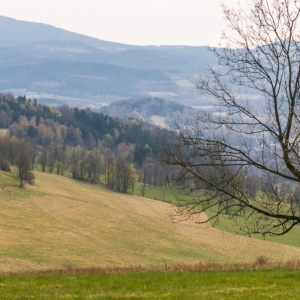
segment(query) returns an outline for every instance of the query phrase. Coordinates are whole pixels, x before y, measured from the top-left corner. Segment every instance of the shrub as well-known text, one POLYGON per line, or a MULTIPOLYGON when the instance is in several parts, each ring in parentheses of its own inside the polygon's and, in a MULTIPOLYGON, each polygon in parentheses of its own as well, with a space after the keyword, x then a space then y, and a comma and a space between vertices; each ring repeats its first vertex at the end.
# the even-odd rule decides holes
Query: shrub
POLYGON ((255 262, 256 264, 260 265, 264 265, 268 262, 268 258, 266 256, 262 255, 260 256, 258 256, 255 262))
POLYGON ((8 161, 4 161, 3 163, 2 161, 1 170, 7 172, 11 172, 11 170, 10 163, 8 161))
POLYGON ((34 185, 35 176, 33 172, 32 171, 28 171, 26 174, 25 179, 28 184, 33 185, 34 185))

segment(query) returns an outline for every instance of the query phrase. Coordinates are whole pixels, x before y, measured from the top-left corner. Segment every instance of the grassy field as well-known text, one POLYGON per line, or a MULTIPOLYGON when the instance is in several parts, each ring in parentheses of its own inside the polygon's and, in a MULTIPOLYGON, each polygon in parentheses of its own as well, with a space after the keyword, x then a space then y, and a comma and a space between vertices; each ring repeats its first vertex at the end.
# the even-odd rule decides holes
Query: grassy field
MULTIPOLYGON (((176 201, 176 197, 190 197, 190 196, 186 191, 169 187, 161 186, 154 186, 146 185, 145 190, 145 194, 144 196, 151 199, 154 199, 171 203, 175 203, 176 201)), ((135 196, 141 196, 142 183, 136 183, 134 191, 135 196)))
MULTIPOLYGON (((20 183, 18 178, 16 175, 16 174, 4 172, 0 171, 0 190, 11 189, 18 187, 20 183)), ((15 191, 17 191, 16 188, 15 191)), ((0 196, 1 198, 1 193, 0 196)), ((17 198, 17 195, 16 196, 17 198)))
POLYGON ((36 172, 36 185, 22 189, 18 187, 18 180, 11 174, 0 172, 0 272, 32 270, 42 270, 53 268, 143 265, 170 264, 204 262, 236 263, 241 262, 252 262, 262 255, 267 255, 270 261, 279 261, 292 260, 300 258, 300 248, 290 246, 277 243, 248 238, 227 233, 209 227, 197 225, 193 221, 178 223, 173 223, 168 220, 168 214, 172 208, 166 203, 131 195, 118 194, 102 188, 65 177, 36 172))
POLYGON ((166 273, 162 272, 154 272, 134 274, 69 275, 17 276, 0 276, 0 285, 1 299, 281 299, 299 299, 300 290, 299 279, 299 270, 285 269, 277 270, 235 271, 188 273, 170 272, 166 273))
MULTIPOLYGON (((172 202, 176 203, 176 197, 181 197, 184 199, 189 199, 189 197, 193 197, 193 194, 189 194, 182 190, 178 189, 173 189, 168 187, 152 186, 146 186, 145 192, 145 196, 152 199, 157 199, 163 201, 172 202)), ((300 238, 299 240, 300 232, 300 226, 296 226, 293 230, 282 236, 274 237, 267 236, 263 238, 261 235, 252 235, 252 238, 263 240, 271 241, 284 244, 293 246, 300 247, 300 238)), ((233 222, 229 219, 227 215, 219 215, 220 223, 214 226, 214 228, 229 233, 234 234, 236 233, 236 229, 233 222)), ((137 184, 137 188, 135 190, 135 194, 138 195, 140 194, 141 184, 137 184)))
MULTIPOLYGON (((295 226, 291 231, 286 234, 282 236, 267 236, 263 238, 261 235, 252 235, 252 238, 280 243, 297 247, 300 247, 300 238, 299 240, 300 234, 300 226, 295 226)), ((235 228, 234 225, 230 219, 225 215, 221 216, 220 217, 220 223, 215 226, 216 229, 224 231, 224 232, 233 233, 235 232, 235 228)))

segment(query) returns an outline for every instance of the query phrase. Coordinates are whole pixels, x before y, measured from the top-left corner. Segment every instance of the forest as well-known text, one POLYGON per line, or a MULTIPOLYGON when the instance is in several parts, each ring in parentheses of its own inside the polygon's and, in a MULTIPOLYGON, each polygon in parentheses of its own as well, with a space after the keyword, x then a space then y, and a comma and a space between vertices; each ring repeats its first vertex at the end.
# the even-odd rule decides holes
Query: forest
POLYGON ((167 134, 164 130, 134 118, 123 119, 109 116, 86 109, 73 108, 66 105, 54 107, 39 103, 35 100, 28 99, 24 96, 15 97, 12 93, 0 94, 0 128, 7 129, 7 134, 0 136, 0 170, 10 171, 12 167, 17 166, 21 187, 24 181, 32 183, 34 179, 32 169, 37 168, 43 172, 48 172, 60 175, 71 174, 72 178, 105 184, 108 188, 121 192, 133 192, 135 184, 138 180, 144 184, 159 185, 168 185, 175 176, 175 169, 169 166, 162 165, 155 156, 158 139, 167 134))
POLYGON ((184 125, 189 124, 192 120, 192 118, 198 110, 178 103, 173 101, 168 101, 160 98, 154 97, 148 97, 146 98, 135 98, 114 102, 107 106, 101 107, 100 112, 104 113, 110 116, 124 118, 131 118, 140 119, 148 123, 153 124, 153 116, 160 116, 164 122, 164 126, 168 128, 174 126, 174 120, 179 124, 184 125))

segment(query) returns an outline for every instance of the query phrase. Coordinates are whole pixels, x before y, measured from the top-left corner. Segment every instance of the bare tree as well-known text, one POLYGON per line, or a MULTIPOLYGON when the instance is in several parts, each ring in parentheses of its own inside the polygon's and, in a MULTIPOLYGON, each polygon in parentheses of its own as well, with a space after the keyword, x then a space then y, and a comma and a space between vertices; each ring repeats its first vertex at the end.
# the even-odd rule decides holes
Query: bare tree
POLYGON ((32 171, 31 157, 31 153, 30 146, 25 140, 19 140, 18 145, 18 153, 16 161, 16 165, 18 170, 18 175, 20 182, 20 186, 23 187, 23 182, 25 181, 29 183, 29 184, 33 184, 35 177, 32 171))
POLYGON ((211 114, 205 113, 197 115, 193 126, 178 127, 172 131, 170 139, 164 142, 164 151, 161 157, 164 162, 182 167, 181 176, 203 182, 195 200, 181 201, 174 213, 176 219, 189 218, 201 212, 207 212, 209 221, 218 221, 221 214, 227 213, 237 226, 237 231, 249 234, 259 233, 263 235, 283 235, 300 223, 299 203, 300 197, 297 193, 282 193, 282 188, 288 182, 289 186, 298 185, 300 181, 300 101, 299 97, 300 71, 300 30, 299 26, 300 0, 249 0, 247 9, 240 6, 236 9, 231 9, 222 4, 223 11, 233 35, 223 34, 227 47, 211 50, 218 59, 218 66, 209 66, 209 76, 200 78, 197 88, 211 98, 217 110, 211 114), (253 105, 254 96, 260 100, 260 105, 253 105))
POLYGON ((0 136, 0 170, 9 171, 10 171, 10 166, 8 160, 8 155, 10 138, 7 136, 0 136))
POLYGON ((41 147, 40 153, 38 157, 38 162, 41 164, 42 168, 42 172, 45 172, 46 170, 46 168, 49 154, 48 151, 49 150, 45 147, 41 147))

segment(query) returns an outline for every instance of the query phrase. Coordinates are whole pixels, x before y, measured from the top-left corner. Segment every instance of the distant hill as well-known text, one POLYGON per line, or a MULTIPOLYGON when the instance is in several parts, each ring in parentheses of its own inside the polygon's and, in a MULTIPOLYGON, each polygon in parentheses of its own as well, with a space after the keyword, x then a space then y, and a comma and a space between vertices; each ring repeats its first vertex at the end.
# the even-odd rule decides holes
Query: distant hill
POLYGON ((54 105, 64 103, 72 105, 76 102, 76 106, 83 107, 89 106, 97 107, 131 97, 158 97, 188 105, 207 105, 207 100, 199 95, 195 87, 200 74, 205 74, 207 65, 216 63, 214 56, 204 47, 176 46, 134 46, 100 40, 71 32, 45 24, 22 21, 0 16, 0 91, 12 91, 16 96, 25 95, 54 105))
MULTIPOLYGON (((141 81, 148 81, 169 82, 169 78, 162 72, 156 69, 139 69, 103 63, 86 63, 75 61, 56 59, 58 60, 40 60, 35 62, 24 64, 3 68, 0 74, 1 85, 2 89, 10 89, 17 81, 19 89, 33 90, 37 90, 41 93, 50 93, 63 96, 90 95, 101 95, 120 96, 120 89, 122 92, 122 97, 137 95, 143 92, 142 86, 138 86, 141 81)), ((61 104, 66 101, 60 101, 61 104)))
POLYGON ((95 47, 114 50, 120 49, 131 49, 136 47, 124 44, 104 41, 98 39, 75 33, 46 24, 18 20, 4 16, 0 16, 0 42, 2 47, 6 47, 43 42, 51 40, 63 41, 65 42, 70 41, 77 41, 95 47))
POLYGON ((121 101, 115 102, 107 106, 102 107, 100 110, 103 113, 113 117, 125 118, 129 118, 140 119, 149 123, 163 127, 169 127, 174 125, 175 119, 180 125, 184 125, 190 122, 197 111, 198 110, 180 104, 176 102, 171 101, 167 101, 163 99, 159 98, 150 98, 141 98, 129 99, 121 101))

